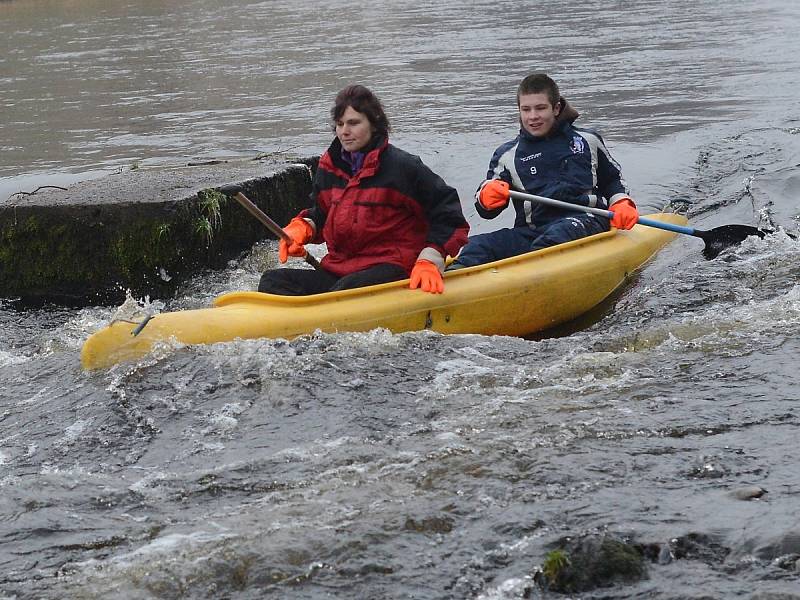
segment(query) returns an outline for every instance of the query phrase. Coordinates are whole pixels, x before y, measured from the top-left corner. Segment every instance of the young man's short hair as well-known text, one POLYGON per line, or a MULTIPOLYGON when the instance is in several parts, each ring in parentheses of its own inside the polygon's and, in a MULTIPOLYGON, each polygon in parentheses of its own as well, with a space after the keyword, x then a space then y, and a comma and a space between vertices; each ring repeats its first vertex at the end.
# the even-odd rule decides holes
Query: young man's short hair
POLYGON ((525 77, 519 85, 517 95, 517 103, 519 107, 520 96, 529 94, 542 93, 546 94, 550 103, 553 107, 557 106, 561 97, 558 85, 547 74, 541 73, 535 73, 525 77))

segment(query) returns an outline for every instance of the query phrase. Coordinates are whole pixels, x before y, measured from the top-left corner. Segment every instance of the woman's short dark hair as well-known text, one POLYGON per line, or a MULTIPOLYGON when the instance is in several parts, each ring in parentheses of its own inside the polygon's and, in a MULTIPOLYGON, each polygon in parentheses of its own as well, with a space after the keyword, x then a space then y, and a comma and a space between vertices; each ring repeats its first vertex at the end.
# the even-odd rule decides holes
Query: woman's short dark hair
POLYGON ((341 90, 337 95, 331 111, 331 115, 334 125, 343 115, 347 108, 351 107, 358 112, 366 115, 376 134, 382 137, 388 137, 390 126, 388 118, 379 99, 366 87, 362 85, 351 85, 341 90))

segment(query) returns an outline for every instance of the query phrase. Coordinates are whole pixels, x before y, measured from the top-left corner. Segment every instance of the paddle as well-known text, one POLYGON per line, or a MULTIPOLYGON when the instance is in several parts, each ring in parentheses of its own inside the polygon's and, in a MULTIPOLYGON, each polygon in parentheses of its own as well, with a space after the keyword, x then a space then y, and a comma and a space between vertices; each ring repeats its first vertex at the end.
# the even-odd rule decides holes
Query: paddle
MULTIPOLYGON (((285 240, 289 245, 293 241, 279 225, 262 211, 248 198, 242 192, 240 186, 234 185, 226 185, 218 188, 220 192, 236 200, 257 219, 271 232, 279 238, 285 240)), ((306 252, 303 258, 310 265, 316 269, 321 269, 321 265, 313 256, 306 252)))
MULTIPOLYGON (((706 243, 702 254, 708 259, 712 259, 719 255, 724 249, 740 243, 748 237, 755 236, 762 238, 768 233, 755 227, 744 225, 725 225, 709 230, 701 230, 693 228, 659 221, 640 216, 637 223, 647 226, 701 238, 706 243)), ((517 199, 531 201, 569 210, 592 213, 609 218, 613 218, 613 211, 592 207, 582 206, 545 197, 519 192, 511 190, 510 196, 517 199)))

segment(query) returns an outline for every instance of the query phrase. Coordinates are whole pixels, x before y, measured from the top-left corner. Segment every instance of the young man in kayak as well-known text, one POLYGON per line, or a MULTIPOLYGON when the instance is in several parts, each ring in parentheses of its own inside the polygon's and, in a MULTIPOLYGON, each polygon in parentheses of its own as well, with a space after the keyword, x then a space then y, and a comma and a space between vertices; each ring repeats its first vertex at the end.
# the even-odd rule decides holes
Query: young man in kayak
POLYGON ((466 242, 469 228, 463 215, 457 191, 449 186, 417 157, 389 144, 389 121, 378 98, 365 86, 353 85, 339 91, 331 111, 336 137, 321 158, 312 185, 312 207, 303 211, 284 228, 292 242, 279 241, 279 261, 285 263, 288 256, 304 256, 306 243, 327 243, 328 254, 321 260, 321 269, 275 269, 266 271, 261 278, 258 291, 283 295, 305 295, 359 287, 403 279, 410 276, 410 288, 440 294, 444 288, 442 273, 447 255, 455 255, 466 242))
MULTIPOLYGON (((494 219, 509 205, 510 190, 552 198, 582 206, 609 208, 615 213, 610 225, 626 230, 634 226, 638 218, 636 206, 629 196, 618 165, 611 156, 600 135, 592 130, 576 127, 572 124, 579 115, 560 94, 557 84, 548 75, 539 73, 525 77, 519 85, 517 99, 521 129, 516 138, 498 147, 490 161, 487 177, 476 192, 476 210, 483 218, 494 219)), ((567 211, 527 200, 513 199, 516 216, 513 227, 471 237, 456 260, 449 268, 467 267, 509 257, 609 230, 609 219, 577 211, 567 211)))

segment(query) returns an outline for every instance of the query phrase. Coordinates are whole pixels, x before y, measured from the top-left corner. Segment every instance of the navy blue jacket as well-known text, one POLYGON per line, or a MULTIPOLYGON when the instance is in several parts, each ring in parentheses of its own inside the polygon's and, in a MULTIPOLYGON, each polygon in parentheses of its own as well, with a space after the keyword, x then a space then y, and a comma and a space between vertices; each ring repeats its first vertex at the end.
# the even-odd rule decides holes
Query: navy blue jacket
MULTIPOLYGON (((534 137, 522 128, 516 138, 498 147, 490 161, 487 179, 501 179, 509 183, 512 190, 543 196, 576 204, 606 209, 613 203, 629 194, 619 166, 611 156, 600 135, 594 131, 573 126, 575 111, 570 108, 572 118, 557 121, 553 131, 546 137, 534 137)), ((514 227, 537 227, 568 216, 563 210, 533 202, 511 199, 516 213, 514 227)), ((476 209, 483 218, 491 219, 499 215, 504 208, 488 210, 481 205, 476 194, 476 209)))

